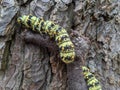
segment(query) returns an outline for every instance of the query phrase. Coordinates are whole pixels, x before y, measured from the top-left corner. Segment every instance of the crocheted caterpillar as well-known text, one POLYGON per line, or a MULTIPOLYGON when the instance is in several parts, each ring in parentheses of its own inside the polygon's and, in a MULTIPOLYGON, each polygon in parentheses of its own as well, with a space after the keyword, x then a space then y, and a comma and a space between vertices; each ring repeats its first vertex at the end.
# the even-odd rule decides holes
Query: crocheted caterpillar
POLYGON ((45 21, 41 18, 38 18, 34 16, 30 15, 26 16, 25 15, 23 16, 18 18, 17 21, 19 23, 23 25, 28 28, 32 29, 34 31, 38 31, 36 32, 43 33, 49 35, 50 38, 54 38, 56 43, 57 43, 57 44, 59 48, 61 60, 66 63, 70 63, 74 61, 75 55, 74 45, 73 44, 70 39, 68 34, 64 28, 60 27, 60 26, 55 24, 51 21, 45 21))
POLYGON ((102 89, 99 82, 95 77, 89 70, 87 67, 83 66, 82 68, 84 77, 87 83, 87 85, 89 89, 90 90, 102 90, 102 89))
MULTIPOLYGON (((24 26, 33 30, 34 31, 45 34, 49 35, 50 38, 54 38, 59 48, 60 54, 60 56, 63 62, 68 63, 70 63, 74 61, 75 57, 75 53, 74 46, 70 39, 68 34, 64 28, 60 27, 60 26, 55 24, 51 21, 45 21, 41 18, 38 18, 34 16, 30 15, 26 16, 26 15, 23 16, 18 18, 17 21, 18 23, 23 25, 24 26)), ((88 68, 84 66, 82 67, 84 78, 86 79, 89 90, 102 90, 98 80, 94 77, 94 75, 90 73, 88 68)))

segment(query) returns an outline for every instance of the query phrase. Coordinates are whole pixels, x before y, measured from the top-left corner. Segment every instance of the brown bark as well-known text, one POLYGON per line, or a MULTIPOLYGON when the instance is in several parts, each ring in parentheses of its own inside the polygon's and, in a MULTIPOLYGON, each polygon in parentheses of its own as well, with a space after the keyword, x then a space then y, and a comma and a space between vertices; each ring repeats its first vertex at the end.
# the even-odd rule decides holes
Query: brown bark
MULTIPOLYGON (((119 46, 120 42, 119 37, 120 39, 120 14, 119 9, 120 11, 120 5, 119 0, 0 0, 0 90, 86 90, 86 85, 82 75, 81 66, 84 65, 88 66, 90 69, 100 81, 102 86, 103 90, 120 90, 120 71, 119 67, 120 57, 119 59, 120 50, 119 46), (41 46, 35 45, 31 43, 27 44, 23 39, 21 34, 24 28, 20 28, 22 27, 16 24, 16 18, 22 15, 28 15, 29 13, 38 17, 42 17, 46 20, 51 20, 58 24, 66 29, 71 37, 71 39, 75 45, 76 53, 77 57, 75 62, 67 65, 62 62, 59 58, 59 53, 52 53, 53 48, 51 46, 48 52, 48 47, 44 41, 41 46)), ((50 42, 47 38, 40 40, 48 40, 45 42, 50 42)), ((29 35, 25 36, 30 39, 29 35)))

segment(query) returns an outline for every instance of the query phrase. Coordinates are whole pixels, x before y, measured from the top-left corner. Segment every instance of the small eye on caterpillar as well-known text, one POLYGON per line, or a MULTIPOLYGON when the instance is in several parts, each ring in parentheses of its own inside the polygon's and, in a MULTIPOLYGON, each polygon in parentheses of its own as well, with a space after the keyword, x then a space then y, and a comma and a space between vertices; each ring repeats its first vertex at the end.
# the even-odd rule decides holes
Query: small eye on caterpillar
POLYGON ((59 48, 60 56, 62 61, 66 63, 70 63, 74 61, 75 57, 75 53, 74 46, 71 40, 70 39, 68 34, 66 30, 60 26, 55 24, 51 21, 45 21, 41 18, 38 18, 34 16, 30 15, 26 16, 26 15, 23 16, 18 18, 17 21, 19 23, 28 28, 32 29, 34 31, 44 34, 49 35, 50 38, 54 38, 56 43, 59 48))

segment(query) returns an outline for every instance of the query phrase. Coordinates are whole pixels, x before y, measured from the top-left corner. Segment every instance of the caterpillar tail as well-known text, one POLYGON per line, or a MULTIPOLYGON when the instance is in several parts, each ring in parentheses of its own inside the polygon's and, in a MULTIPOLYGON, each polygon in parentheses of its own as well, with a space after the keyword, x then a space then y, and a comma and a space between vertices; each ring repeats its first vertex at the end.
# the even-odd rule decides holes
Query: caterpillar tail
POLYGON ((83 75, 85 79, 89 90, 102 90, 102 88, 99 82, 95 77, 89 70, 86 66, 82 66, 83 74, 83 75))

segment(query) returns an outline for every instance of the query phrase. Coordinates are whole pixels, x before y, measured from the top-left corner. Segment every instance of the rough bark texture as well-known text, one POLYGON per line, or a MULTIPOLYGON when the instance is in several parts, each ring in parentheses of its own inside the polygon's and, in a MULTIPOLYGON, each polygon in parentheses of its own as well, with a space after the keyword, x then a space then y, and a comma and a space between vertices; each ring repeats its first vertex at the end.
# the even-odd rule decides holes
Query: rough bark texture
POLYGON ((120 90, 120 67, 119 69, 120 61, 120 46, 119 48, 120 40, 120 0, 0 0, 0 90, 87 90, 85 82, 82 75, 81 66, 84 65, 88 66, 92 72, 96 75, 97 79, 99 79, 102 86, 103 90, 120 90), (38 17, 42 17, 46 20, 51 20, 63 27, 67 30, 75 46, 76 50, 77 57, 75 62, 67 65, 62 62, 59 58, 59 54, 52 53, 52 49, 48 51, 46 47, 39 46, 31 44, 27 44, 23 39, 21 34, 24 29, 19 26, 16 22, 16 18, 22 15, 28 15, 29 13, 38 17))

